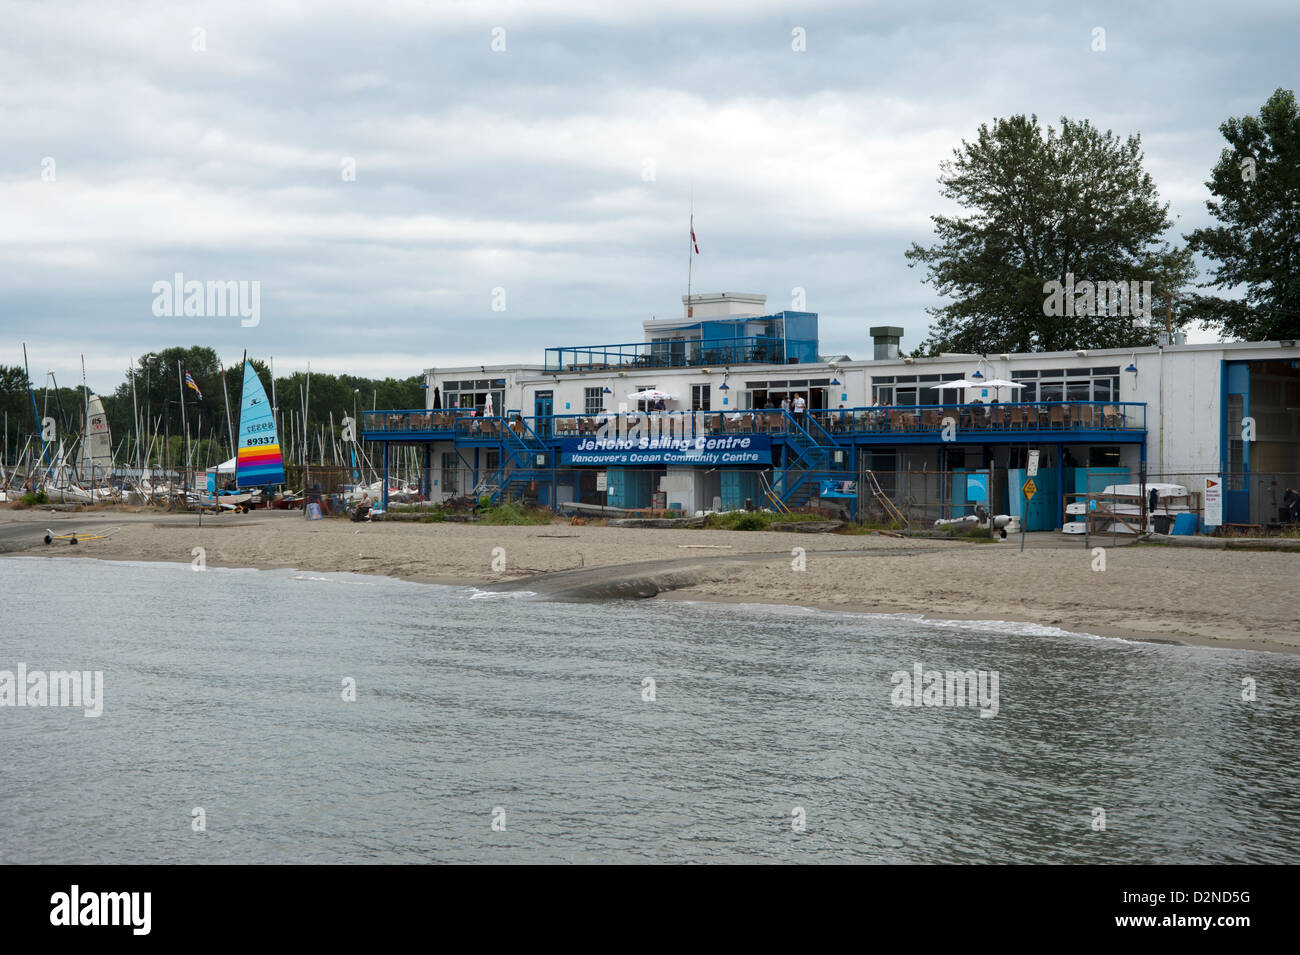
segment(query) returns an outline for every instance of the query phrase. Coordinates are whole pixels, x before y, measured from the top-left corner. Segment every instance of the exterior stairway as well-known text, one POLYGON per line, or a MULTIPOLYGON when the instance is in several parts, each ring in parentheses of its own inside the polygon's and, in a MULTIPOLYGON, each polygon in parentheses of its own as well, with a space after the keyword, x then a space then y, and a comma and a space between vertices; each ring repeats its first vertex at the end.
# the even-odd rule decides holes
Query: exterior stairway
POLYGON ((773 490, 788 510, 806 504, 819 489, 819 481, 828 477, 833 470, 844 470, 844 465, 833 465, 832 451, 844 449, 812 416, 806 416, 803 423, 798 422, 792 413, 785 412, 785 441, 790 453, 784 470, 778 469, 773 484, 773 490))

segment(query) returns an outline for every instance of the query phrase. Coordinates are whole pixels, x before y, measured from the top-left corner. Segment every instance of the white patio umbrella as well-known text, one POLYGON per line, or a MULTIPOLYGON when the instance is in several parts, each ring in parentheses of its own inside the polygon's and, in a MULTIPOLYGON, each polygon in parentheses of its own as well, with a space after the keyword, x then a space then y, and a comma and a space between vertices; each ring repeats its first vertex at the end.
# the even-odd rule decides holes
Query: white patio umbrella
POLYGON ((674 396, 654 388, 628 394, 627 398, 631 400, 643 401, 658 400, 676 400, 674 396))
POLYGON ((962 379, 940 383, 937 387, 940 391, 953 388, 960 388, 964 389, 971 388, 984 388, 988 387, 988 382, 981 380, 977 381, 963 378, 962 379))
POLYGON ((994 378, 985 383, 987 387, 992 387, 999 390, 998 398, 1000 399, 1000 389, 1004 387, 1015 389, 1022 389, 1026 386, 1020 382, 1016 382, 998 378, 994 378))

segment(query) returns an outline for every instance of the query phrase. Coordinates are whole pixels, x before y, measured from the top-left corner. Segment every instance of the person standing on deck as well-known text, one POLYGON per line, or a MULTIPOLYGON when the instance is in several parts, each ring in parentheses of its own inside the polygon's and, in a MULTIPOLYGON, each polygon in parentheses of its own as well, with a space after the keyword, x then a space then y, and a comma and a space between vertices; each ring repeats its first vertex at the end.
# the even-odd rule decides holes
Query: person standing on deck
POLYGON ((801 426, 806 426, 806 416, 805 412, 806 406, 805 400, 802 394, 797 394, 794 399, 793 408, 794 417, 801 426))

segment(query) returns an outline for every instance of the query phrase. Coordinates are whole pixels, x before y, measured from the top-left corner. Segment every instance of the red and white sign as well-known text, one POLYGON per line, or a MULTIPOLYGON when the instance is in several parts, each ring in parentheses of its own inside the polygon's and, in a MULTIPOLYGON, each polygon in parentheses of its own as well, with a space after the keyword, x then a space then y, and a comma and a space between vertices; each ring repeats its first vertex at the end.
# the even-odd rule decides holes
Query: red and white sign
POLYGON ((1222 482, 1220 478, 1205 478, 1205 487, 1203 500, 1204 512, 1204 524, 1208 527, 1215 527, 1222 526, 1223 521, 1222 500, 1222 482))

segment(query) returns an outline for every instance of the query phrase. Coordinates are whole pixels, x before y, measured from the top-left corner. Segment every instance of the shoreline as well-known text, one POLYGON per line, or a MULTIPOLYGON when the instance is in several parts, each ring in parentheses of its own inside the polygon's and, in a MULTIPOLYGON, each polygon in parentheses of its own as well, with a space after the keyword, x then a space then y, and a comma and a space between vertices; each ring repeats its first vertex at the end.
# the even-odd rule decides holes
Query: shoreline
POLYGON ((502 591, 530 590, 552 600, 585 601, 625 597, 773 605, 855 613, 911 615, 926 619, 1034 624, 1095 637, 1267 652, 1300 653, 1300 625, 1290 595, 1299 561, 1289 553, 1125 546, 1106 548, 1107 572, 1095 573, 1090 552, 1053 534, 1032 535, 1023 554, 1015 543, 978 544, 867 535, 819 535, 691 529, 631 529, 568 524, 497 526, 450 523, 354 523, 333 519, 309 522, 293 512, 258 512, 205 519, 201 528, 193 515, 156 513, 77 514, 0 510, 0 554, 189 563, 200 546, 210 567, 373 574, 414 582, 502 591), (40 543, 47 527, 93 534, 97 528, 119 527, 113 536, 76 545, 40 543))
MULTIPOLYGON (((1300 655, 1300 647, 1249 640, 1217 640, 1182 634, 1175 638, 1139 632, 1094 628, 1059 620, 1048 622, 1043 619, 992 617, 973 617, 851 604, 795 603, 756 596, 733 596, 701 595, 688 587, 663 591, 645 599, 678 602, 764 606, 869 616, 910 617, 925 621, 948 621, 970 624, 1023 624, 1055 629, 1072 636, 1184 647, 1300 655)), ((308 574, 341 573, 380 577, 414 584, 453 587, 500 594, 512 592, 500 589, 503 583, 516 584, 523 591, 534 576, 494 581, 442 576, 414 575, 400 576, 373 570, 344 570, 283 565, 247 565, 212 563, 213 567, 226 570, 285 571, 308 574)), ((135 564, 155 563, 188 566, 187 562, 156 558, 116 557, 75 553, 39 553, 26 552, 0 554, 4 557, 65 559, 76 558, 135 564)), ((599 598, 570 603, 600 603, 599 598)), ((543 593, 535 599, 548 599, 543 593)))

